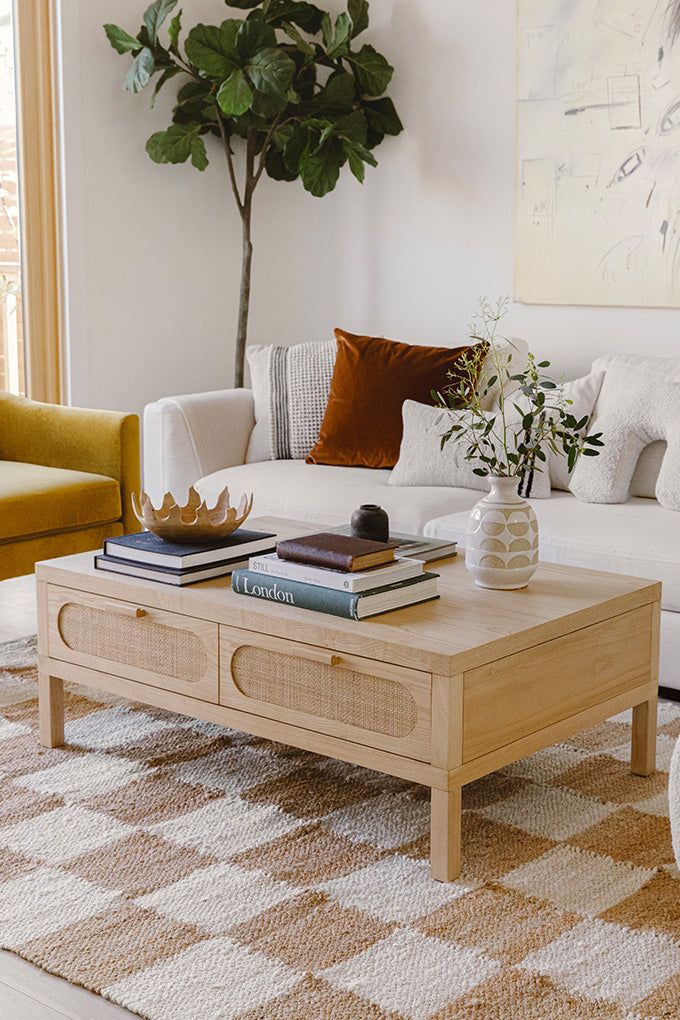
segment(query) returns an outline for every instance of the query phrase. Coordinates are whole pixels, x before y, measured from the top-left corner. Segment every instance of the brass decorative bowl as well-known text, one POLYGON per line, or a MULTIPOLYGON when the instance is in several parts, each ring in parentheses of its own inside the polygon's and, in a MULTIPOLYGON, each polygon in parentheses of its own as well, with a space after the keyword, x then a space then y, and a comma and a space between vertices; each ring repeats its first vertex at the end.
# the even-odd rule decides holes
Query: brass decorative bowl
POLYGON ((165 540, 181 544, 210 543, 226 537, 239 528, 250 514, 253 504, 253 496, 243 495, 237 507, 231 506, 229 488, 225 487, 213 507, 208 507, 206 502, 192 486, 189 490, 187 503, 181 507, 171 493, 165 493, 160 507, 155 507, 147 493, 143 491, 139 498, 133 492, 132 504, 135 515, 143 527, 165 540))

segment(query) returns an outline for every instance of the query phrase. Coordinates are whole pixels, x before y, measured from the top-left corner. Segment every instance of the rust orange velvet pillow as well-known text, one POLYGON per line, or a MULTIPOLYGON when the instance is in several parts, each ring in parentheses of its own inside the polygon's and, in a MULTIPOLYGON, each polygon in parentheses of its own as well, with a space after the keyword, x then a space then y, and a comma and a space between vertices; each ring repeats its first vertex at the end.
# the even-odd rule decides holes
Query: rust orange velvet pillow
POLYGON ((330 393, 318 440, 307 458, 308 463, 375 468, 393 468, 398 459, 403 429, 402 408, 406 399, 432 404, 431 391, 441 389, 448 383, 447 372, 455 372, 457 358, 470 347, 444 348, 411 345, 386 339, 359 336, 335 329, 338 346, 330 393))

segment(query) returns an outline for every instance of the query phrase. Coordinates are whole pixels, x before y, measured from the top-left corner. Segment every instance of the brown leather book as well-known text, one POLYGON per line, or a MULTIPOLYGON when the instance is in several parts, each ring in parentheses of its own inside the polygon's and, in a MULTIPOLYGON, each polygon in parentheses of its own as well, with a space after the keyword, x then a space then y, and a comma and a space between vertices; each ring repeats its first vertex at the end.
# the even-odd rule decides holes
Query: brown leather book
POLYGON ((278 544, 277 553, 281 559, 349 572, 354 572, 384 565, 393 561, 398 543, 394 541, 385 543, 356 538, 335 533, 320 533, 283 541, 278 544))

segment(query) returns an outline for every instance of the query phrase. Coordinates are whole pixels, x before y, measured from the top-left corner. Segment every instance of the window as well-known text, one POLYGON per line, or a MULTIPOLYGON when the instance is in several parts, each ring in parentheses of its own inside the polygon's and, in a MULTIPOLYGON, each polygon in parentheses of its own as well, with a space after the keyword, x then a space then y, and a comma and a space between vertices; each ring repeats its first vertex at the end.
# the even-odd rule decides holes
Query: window
POLYGON ((59 178, 54 7, 56 0, 0 0, 0 388, 57 403, 61 395, 60 365, 62 336, 59 178))

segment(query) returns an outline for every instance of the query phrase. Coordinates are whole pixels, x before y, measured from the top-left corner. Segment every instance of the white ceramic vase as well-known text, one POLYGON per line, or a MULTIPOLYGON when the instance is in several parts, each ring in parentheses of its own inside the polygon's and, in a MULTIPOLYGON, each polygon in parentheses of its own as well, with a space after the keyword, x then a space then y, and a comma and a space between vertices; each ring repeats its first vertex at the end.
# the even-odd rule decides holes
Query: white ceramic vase
POLYGON ((490 492, 475 505, 469 517, 465 563, 477 586, 486 588, 507 590, 525 587, 537 569, 539 539, 537 518, 530 504, 518 494, 519 478, 491 476, 490 481, 490 492))

